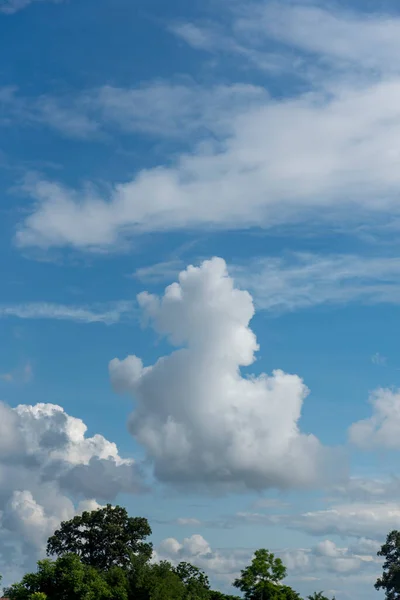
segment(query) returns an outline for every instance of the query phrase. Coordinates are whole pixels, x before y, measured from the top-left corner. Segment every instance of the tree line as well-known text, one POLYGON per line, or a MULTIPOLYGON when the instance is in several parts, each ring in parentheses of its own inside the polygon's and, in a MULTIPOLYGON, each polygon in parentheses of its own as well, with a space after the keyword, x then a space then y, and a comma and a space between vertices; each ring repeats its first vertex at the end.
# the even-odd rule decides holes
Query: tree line
MULTIPOLYGON (((209 579, 205 572, 190 563, 182 562, 175 566, 167 561, 154 562, 152 544, 146 540, 153 533, 146 518, 130 517, 124 507, 107 505, 103 508, 82 514, 62 523, 60 527, 49 539, 47 545, 47 559, 38 561, 36 572, 24 575, 22 579, 4 590, 4 596, 12 600, 240 600, 239 596, 224 594, 211 588, 209 579)), ((287 571, 282 561, 266 549, 259 549, 254 554, 252 561, 232 583, 245 600, 301 600, 300 595, 290 587, 283 584, 287 571)), ((400 532, 392 531, 377 555, 385 557, 382 577, 377 580, 375 588, 384 590, 387 600, 400 600, 400 532)), ((314 592, 307 600, 330 600, 321 592, 314 592)))

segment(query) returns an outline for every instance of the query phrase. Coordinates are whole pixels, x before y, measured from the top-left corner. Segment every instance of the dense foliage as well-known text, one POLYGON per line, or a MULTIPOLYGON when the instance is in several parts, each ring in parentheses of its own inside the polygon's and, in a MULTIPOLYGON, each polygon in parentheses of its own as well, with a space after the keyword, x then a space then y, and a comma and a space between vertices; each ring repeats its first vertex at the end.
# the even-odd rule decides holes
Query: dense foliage
POLYGON ((114 507, 108 505, 103 508, 89 512, 85 511, 81 516, 77 516, 70 520, 62 523, 60 527, 48 541, 47 548, 47 555, 61 556, 72 553, 78 555, 83 563, 97 568, 101 570, 108 569, 114 566, 127 567, 131 561, 132 555, 140 554, 149 558, 152 554, 152 545, 144 540, 152 533, 148 520, 144 518, 133 518, 128 516, 126 509, 119 506, 114 507))
POLYGON ((242 571, 240 577, 234 581, 233 585, 242 591, 246 600, 267 599, 277 597, 281 587, 279 584, 286 576, 286 569, 281 560, 265 549, 261 549, 256 551, 251 564, 242 571))
POLYGON ((400 600, 400 532, 395 530, 388 534, 385 544, 382 545, 381 549, 378 553, 378 556, 384 557, 386 559, 383 565, 383 572, 382 577, 377 580, 375 587, 377 590, 384 589, 387 600, 400 600))
MULTIPOLYGON (((240 600, 239 596, 227 595, 211 589, 208 577, 201 569, 187 562, 182 562, 175 566, 166 561, 152 562, 152 546, 146 539, 151 533, 150 525, 145 518, 130 518, 123 507, 107 505, 99 510, 88 512, 62 523, 60 527, 48 541, 47 552, 52 558, 39 561, 36 572, 26 574, 21 581, 4 590, 4 595, 12 600, 240 600)), ((297 592, 282 583, 286 576, 286 568, 280 559, 266 549, 255 551, 251 564, 243 569, 232 585, 242 592, 245 600, 302 600, 297 592)), ((400 600, 400 531, 391 531, 378 554, 385 558, 382 577, 377 580, 374 588, 385 590, 386 600, 400 600)), ((321 592, 314 592, 307 600, 330 600, 321 592)))

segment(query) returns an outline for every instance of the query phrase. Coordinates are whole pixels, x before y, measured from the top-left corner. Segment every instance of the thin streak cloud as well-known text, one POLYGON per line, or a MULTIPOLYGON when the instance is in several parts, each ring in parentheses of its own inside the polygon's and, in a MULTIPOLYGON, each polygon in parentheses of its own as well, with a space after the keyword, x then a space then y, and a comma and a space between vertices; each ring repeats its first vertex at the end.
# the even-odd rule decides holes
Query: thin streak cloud
POLYGON ((72 321, 82 323, 103 323, 109 325, 119 322, 124 317, 131 317, 134 310, 134 306, 132 302, 120 302, 99 306, 76 306, 42 302, 17 304, 13 305, 0 305, 0 318, 12 317, 22 319, 48 319, 72 321))

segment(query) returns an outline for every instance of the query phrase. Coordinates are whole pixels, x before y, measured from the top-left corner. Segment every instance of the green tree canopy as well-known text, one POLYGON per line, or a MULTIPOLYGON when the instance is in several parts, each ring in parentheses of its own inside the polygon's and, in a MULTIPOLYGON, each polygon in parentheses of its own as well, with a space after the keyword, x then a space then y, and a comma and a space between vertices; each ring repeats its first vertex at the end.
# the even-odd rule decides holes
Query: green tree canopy
POLYGON ((47 595, 43 592, 35 592, 30 596, 30 600, 47 600, 47 595))
POLYGON ((283 587, 279 585, 286 575, 286 569, 280 558, 275 558, 274 554, 265 549, 260 549, 255 552, 251 565, 242 570, 239 578, 234 581, 233 585, 242 591, 246 600, 267 600, 279 597, 279 594, 288 593, 284 591, 283 587))
POLYGON ((223 593, 218 591, 210 590, 209 593, 209 599, 212 600, 240 600, 242 599, 238 596, 230 595, 223 594, 223 593))
POLYGON ((388 535, 385 543, 377 554, 386 559, 383 565, 383 572, 382 577, 377 580, 375 587, 377 590, 384 589, 387 600, 396 600, 400 599, 400 531, 394 530, 388 534, 388 535))
POLYGON ((72 553, 80 557, 83 563, 97 568, 105 571, 113 566, 127 567, 130 563, 133 555, 139 554, 149 559, 152 553, 152 544, 144 541, 152 532, 147 519, 129 517, 126 509, 119 506, 112 507, 109 503, 106 507, 89 512, 85 511, 82 515, 61 523, 60 529, 55 532, 49 539, 47 545, 47 555, 61 556, 72 553))
MULTIPOLYGON (((299 594, 294 590, 291 587, 282 585, 283 586, 277 586, 276 595, 277 600, 301 600, 301 598, 299 594)), ((273 599, 276 596, 272 596, 273 599)))
POLYGON ((172 565, 166 561, 154 564, 142 561, 135 561, 135 567, 131 573, 131 597, 135 600, 184 600, 186 590, 185 585, 175 571, 172 565))
POLYGON ((77 555, 70 554, 61 557, 54 561, 47 559, 38 562, 37 572, 26 574, 19 583, 12 585, 6 592, 6 596, 13 600, 43 600, 47 597, 53 600, 119 600, 114 591, 107 582, 104 576, 96 569, 83 563, 77 555))
POLYGON ((187 562, 180 562, 175 569, 175 572, 184 584, 186 589, 185 598, 188 600, 194 599, 198 600, 205 599, 209 599, 209 591, 210 587, 207 575, 199 568, 187 562))

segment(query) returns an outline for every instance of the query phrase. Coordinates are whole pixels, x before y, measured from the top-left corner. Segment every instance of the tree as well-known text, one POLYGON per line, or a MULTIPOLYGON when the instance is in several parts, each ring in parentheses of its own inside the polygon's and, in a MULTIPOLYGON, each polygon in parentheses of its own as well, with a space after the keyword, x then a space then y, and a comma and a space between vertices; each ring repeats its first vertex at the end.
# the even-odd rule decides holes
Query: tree
POLYGON ((283 585, 278 587, 277 592, 277 596, 276 596, 278 600, 301 600, 301 598, 299 594, 294 590, 288 586, 283 585))
POLYGON ((55 532, 49 539, 47 545, 47 555, 61 556, 72 553, 80 557, 83 563, 97 568, 101 570, 107 570, 113 566, 128 567, 134 555, 139 554, 149 559, 152 553, 152 544, 144 541, 152 532, 147 519, 129 517, 126 509, 119 506, 112 507, 109 503, 106 507, 89 512, 85 511, 81 516, 76 516, 71 520, 61 523, 60 529, 55 532))
POLYGON ((172 565, 166 561, 161 561, 160 563, 152 564, 142 561, 136 561, 135 566, 131 573, 131 598, 138 600, 184 600, 186 589, 184 583, 176 573, 172 565))
POLYGON ((230 595, 226 595, 218 591, 210 590, 209 595, 209 600, 241 600, 241 598, 237 596, 230 595))
POLYGON ((36 573, 29 573, 25 575, 20 582, 16 583, 4 590, 4 596, 12 599, 13 600, 29 600, 33 594, 40 592, 47 596, 54 592, 54 577, 55 563, 48 559, 37 562, 38 569, 36 573))
POLYGON ((203 599, 209 599, 209 591, 210 587, 208 577, 201 569, 186 562, 180 562, 174 570, 180 579, 184 584, 186 588, 185 598, 188 600, 194 599, 198 600, 203 599))
MULTIPOLYGON (((310 600, 329 600, 324 594, 322 591, 320 592, 315 592, 311 595, 307 596, 307 599, 310 600)), ((335 598, 331 599, 334 600, 335 600, 335 598)))
POLYGON ((279 584, 286 577, 286 569, 280 558, 275 558, 274 554, 265 549, 261 549, 256 551, 253 559, 251 565, 241 571, 241 576, 234 581, 233 585, 242 591, 246 600, 268 600, 278 598, 283 589, 279 584))
POLYGON ((104 578, 107 584, 112 591, 112 596, 113 600, 128 600, 129 596, 129 579, 128 577, 129 573, 123 568, 114 566, 110 569, 104 573, 104 578))
POLYGON ((383 565, 383 572, 382 577, 378 579, 375 585, 375 590, 384 589, 387 600, 396 600, 400 599, 400 531, 394 530, 387 535, 386 543, 382 545, 381 549, 377 554, 378 556, 385 557, 385 561, 383 565))
POLYGON ((13 600, 44 600, 48 597, 52 600, 122 600, 108 583, 102 573, 93 567, 84 564, 77 555, 70 554, 61 557, 54 561, 47 559, 38 562, 38 569, 36 573, 30 573, 25 575, 20 582, 13 585, 6 591, 6 596, 13 600))

